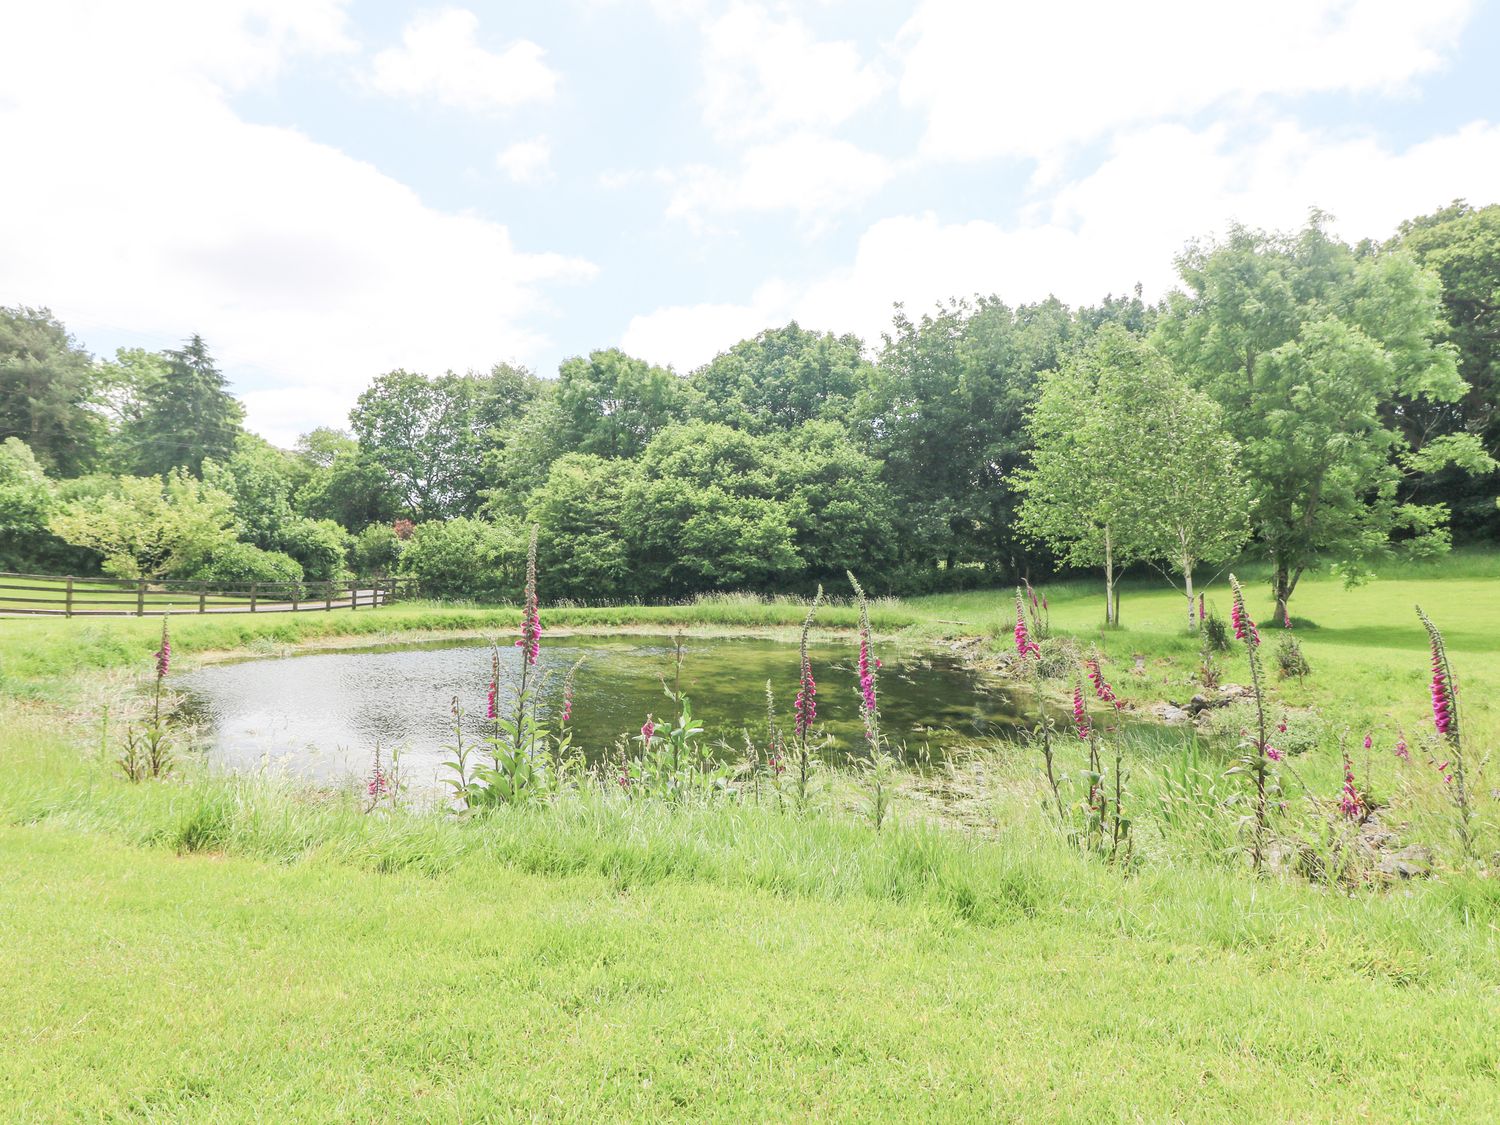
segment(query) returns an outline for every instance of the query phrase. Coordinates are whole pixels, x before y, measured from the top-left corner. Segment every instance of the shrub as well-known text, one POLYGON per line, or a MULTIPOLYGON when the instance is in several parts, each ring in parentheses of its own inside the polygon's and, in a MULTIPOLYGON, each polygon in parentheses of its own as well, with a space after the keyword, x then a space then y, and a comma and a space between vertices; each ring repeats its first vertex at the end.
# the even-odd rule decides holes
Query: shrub
POLYGON ((394 527, 390 524, 376 523, 368 526, 354 538, 351 553, 353 566, 359 575, 368 575, 390 573, 396 569, 401 557, 402 544, 394 527))
POLYGON ((1301 680, 1311 673, 1311 669, 1296 638, 1288 631, 1282 637, 1276 649, 1278 676, 1283 679, 1294 676, 1301 680))
POLYGON ((251 582, 272 582, 285 583, 302 581, 304 574, 302 567, 295 559, 283 553, 266 551, 249 544, 234 541, 215 549, 211 557, 184 577, 220 585, 241 585, 251 582))
POLYGON ((1230 646, 1230 638, 1224 620, 1215 613, 1211 612, 1203 620, 1201 625, 1205 645, 1210 651, 1227 652, 1230 646))
POLYGON ((278 538, 278 544, 281 551, 298 561, 307 580, 343 582, 348 576, 347 560, 352 538, 342 527, 330 520, 294 519, 284 526, 278 538))
POLYGON ((521 591, 526 555, 526 542, 517 526, 462 517, 450 520, 425 522, 417 527, 408 542, 400 564, 401 574, 417 580, 423 596, 479 600, 514 600, 521 591))

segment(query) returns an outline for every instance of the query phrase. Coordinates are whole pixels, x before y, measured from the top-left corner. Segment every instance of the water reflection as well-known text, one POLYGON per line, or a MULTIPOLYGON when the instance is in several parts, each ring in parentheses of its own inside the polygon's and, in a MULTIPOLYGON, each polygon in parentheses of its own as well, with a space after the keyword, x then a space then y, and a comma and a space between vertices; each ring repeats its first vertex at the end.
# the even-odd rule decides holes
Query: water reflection
MULTIPOLYGON (((319 780, 341 780, 366 773, 375 747, 402 749, 404 775, 414 787, 433 786, 446 745, 452 742, 451 699, 458 697, 469 736, 482 735, 491 654, 484 644, 466 640, 253 659, 204 667, 178 681, 197 717, 209 727, 213 759, 238 770, 270 764, 319 780)), ((672 641, 668 636, 611 636, 544 639, 542 708, 551 715, 560 707, 564 674, 577 659, 587 656, 575 679, 574 742, 593 759, 611 750, 622 735, 637 733, 648 712, 664 718, 673 708, 661 682, 672 674, 672 641)), ((956 740, 1007 731, 1019 721, 1004 694, 988 687, 954 656, 891 647, 883 652, 881 691, 884 727, 890 738, 937 757, 956 740)), ((681 684, 712 739, 743 747, 742 730, 763 738, 766 712, 765 683, 770 678, 786 723, 796 688, 797 650, 781 641, 753 638, 687 638, 681 684)), ((811 649, 819 691, 818 718, 833 738, 832 755, 846 754, 863 744, 851 647, 821 644, 811 649)), ((519 651, 507 644, 502 647, 502 705, 513 698, 510 682, 519 667, 519 651)))

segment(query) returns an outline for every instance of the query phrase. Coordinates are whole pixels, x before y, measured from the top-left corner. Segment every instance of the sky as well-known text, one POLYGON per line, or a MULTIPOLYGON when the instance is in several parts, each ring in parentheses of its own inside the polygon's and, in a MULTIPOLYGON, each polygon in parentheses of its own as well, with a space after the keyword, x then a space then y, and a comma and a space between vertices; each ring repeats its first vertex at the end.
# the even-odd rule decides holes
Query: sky
POLYGON ((1174 254, 1237 223, 1295 229, 1316 206, 1344 238, 1388 238, 1400 221, 1464 197, 1476 206, 1500 201, 1500 0, 1315 0, 1095 2, 1091 0, 563 0, 418 4, 353 0, 0 0, 0 304, 50 308, 96 356, 127 346, 170 347, 201 333, 247 409, 247 426, 286 447, 315 425, 342 426, 357 395, 378 374, 399 367, 433 374, 515 362, 551 376, 562 359, 612 345, 685 373, 753 333, 794 319, 809 329, 858 333, 875 350, 898 302, 918 314, 949 298, 991 293, 1015 304, 1054 295, 1074 305, 1141 288, 1153 300, 1174 285, 1174 254))

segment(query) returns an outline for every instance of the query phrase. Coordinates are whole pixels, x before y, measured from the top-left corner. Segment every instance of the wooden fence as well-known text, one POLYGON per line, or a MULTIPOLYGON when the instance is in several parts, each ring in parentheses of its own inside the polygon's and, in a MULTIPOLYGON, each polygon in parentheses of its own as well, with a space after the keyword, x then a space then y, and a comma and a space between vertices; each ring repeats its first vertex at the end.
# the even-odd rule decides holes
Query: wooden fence
POLYGON ((126 580, 0 572, 0 615, 15 614, 73 616, 140 616, 165 613, 260 613, 356 610, 394 604, 400 591, 398 580, 390 578, 363 579, 347 585, 329 582, 251 583, 236 586, 184 580, 126 580))

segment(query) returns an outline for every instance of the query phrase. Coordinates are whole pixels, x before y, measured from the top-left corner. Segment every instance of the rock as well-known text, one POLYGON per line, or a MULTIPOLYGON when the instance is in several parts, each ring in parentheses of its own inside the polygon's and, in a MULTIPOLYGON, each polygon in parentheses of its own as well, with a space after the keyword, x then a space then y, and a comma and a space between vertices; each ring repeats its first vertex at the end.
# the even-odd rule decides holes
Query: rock
POLYGON ((1201 693, 1192 697, 1186 709, 1192 716, 1199 716, 1205 711, 1210 709, 1224 707, 1229 704, 1231 698, 1221 695, 1212 698, 1201 693))
POLYGON ((1413 844, 1395 851, 1382 852, 1377 868, 1381 874, 1391 878, 1406 879, 1425 877, 1431 872, 1431 854, 1429 849, 1419 844, 1413 844))
POLYGON ((1191 718, 1186 710, 1169 703, 1155 705, 1151 712, 1163 722, 1169 725, 1185 723, 1191 718))

